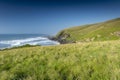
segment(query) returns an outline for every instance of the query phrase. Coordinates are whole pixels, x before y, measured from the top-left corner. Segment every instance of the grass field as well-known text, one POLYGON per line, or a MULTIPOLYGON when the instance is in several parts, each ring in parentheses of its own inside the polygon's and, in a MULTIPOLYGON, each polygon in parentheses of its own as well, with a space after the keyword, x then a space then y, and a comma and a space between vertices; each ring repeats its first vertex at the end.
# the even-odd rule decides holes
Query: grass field
POLYGON ((0 51, 0 80, 120 80, 120 40, 115 40, 117 41, 109 41, 97 42, 79 43, 69 44, 53 46, 48 46, 44 47, 42 46, 30 47, 7 50, 0 51))
POLYGON ((64 38, 65 34, 69 34, 70 36, 71 37, 67 37, 66 40, 69 41, 77 41, 82 42, 97 41, 103 41, 116 40, 120 39, 120 18, 116 18, 118 19, 115 19, 99 23, 86 25, 74 27, 68 28, 63 30, 59 32, 56 36, 58 38, 62 36, 63 36, 64 38))

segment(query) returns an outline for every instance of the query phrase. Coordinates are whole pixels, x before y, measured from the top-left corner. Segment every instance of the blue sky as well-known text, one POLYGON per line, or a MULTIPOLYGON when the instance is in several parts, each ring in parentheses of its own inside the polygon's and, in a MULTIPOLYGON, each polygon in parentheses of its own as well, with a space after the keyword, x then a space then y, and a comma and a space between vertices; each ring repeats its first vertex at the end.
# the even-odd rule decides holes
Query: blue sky
POLYGON ((88 24, 105 21, 108 20, 120 17, 120 1, 118 0, 0 0, 0 34, 5 34, 12 33, 10 34, 17 33, 15 34, 32 33, 38 33, 55 35, 57 32, 65 28, 87 24, 88 24))

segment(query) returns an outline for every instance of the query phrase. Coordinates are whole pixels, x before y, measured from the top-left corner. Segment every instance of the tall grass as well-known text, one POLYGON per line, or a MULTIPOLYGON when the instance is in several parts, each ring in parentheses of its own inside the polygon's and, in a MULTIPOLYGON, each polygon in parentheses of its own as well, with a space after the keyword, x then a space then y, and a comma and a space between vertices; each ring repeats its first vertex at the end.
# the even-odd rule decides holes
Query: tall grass
POLYGON ((82 43, 74 44, 68 44, 64 45, 52 46, 42 47, 44 46, 36 47, 30 47, 15 49, 0 51, 0 80, 120 80, 120 41, 118 40, 119 41, 115 41, 97 42, 82 43))

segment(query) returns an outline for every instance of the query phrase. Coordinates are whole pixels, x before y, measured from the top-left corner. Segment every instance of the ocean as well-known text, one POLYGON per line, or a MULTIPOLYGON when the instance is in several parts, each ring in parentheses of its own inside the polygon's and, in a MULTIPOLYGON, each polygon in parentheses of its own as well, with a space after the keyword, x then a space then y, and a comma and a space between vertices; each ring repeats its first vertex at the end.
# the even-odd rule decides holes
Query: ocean
POLYGON ((59 43, 59 42, 51 40, 47 37, 50 37, 48 35, 40 34, 0 34, 0 49, 9 48, 13 47, 20 46, 27 44, 34 45, 40 45, 44 46, 51 45, 58 45, 59 43))

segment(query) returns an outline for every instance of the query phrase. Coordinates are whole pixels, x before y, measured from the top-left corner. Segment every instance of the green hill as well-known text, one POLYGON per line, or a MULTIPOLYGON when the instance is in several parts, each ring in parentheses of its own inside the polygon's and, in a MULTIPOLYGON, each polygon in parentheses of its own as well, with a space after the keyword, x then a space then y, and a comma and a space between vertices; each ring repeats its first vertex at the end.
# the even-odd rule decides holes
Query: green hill
POLYGON ((66 29, 63 30, 58 33, 57 36, 56 36, 59 41, 63 41, 61 40, 68 42, 72 42, 79 41, 81 42, 86 41, 84 42, 88 41, 86 42, 91 41, 102 41, 111 40, 115 40, 120 39, 120 18, 116 18, 118 19, 115 19, 104 22, 94 24, 86 25, 81 26, 73 27, 66 29))
POLYGON ((16 49, 6 50, 0 51, 0 80, 120 80, 120 41, 118 40, 114 41, 111 41, 95 42, 81 43, 69 44, 53 46, 49 46, 45 47, 41 46, 31 47, 25 47, 16 49))
POLYGON ((75 27, 70 28, 62 31, 57 35, 57 39, 60 40, 68 42, 75 42, 77 43, 69 44, 64 44, 53 46, 33 46, 27 45, 19 47, 16 47, 9 49, 0 50, 0 80, 120 80, 120 40, 116 40, 120 37, 120 18, 100 23, 75 27))

